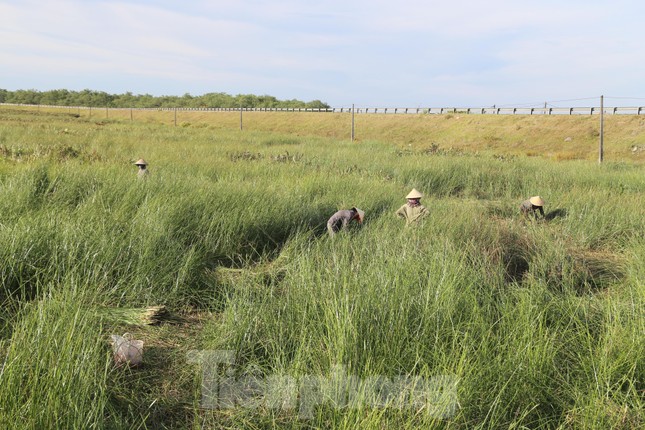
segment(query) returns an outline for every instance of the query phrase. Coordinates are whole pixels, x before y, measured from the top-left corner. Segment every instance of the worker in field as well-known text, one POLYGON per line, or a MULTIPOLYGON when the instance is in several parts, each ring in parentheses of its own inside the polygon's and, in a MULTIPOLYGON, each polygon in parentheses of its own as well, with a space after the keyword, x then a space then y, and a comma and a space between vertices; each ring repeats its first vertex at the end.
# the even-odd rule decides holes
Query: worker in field
POLYGON ((142 158, 133 163, 138 166, 139 168, 137 175, 139 179, 144 179, 149 175, 149 171, 147 169, 148 163, 142 158))
POLYGON ((396 212, 397 217, 406 219, 406 225, 414 223, 426 216, 428 213, 427 209, 420 203, 420 199, 424 196, 420 192, 415 189, 411 189, 413 190, 406 196, 407 203, 400 207, 396 212))
POLYGON ((538 218, 538 211, 543 219, 545 219, 545 216, 543 208, 545 201, 539 196, 534 196, 523 202, 520 206, 520 211, 525 217, 529 217, 532 213, 536 221, 538 218))
POLYGON ((358 222, 358 223, 362 223, 364 218, 364 212, 356 207, 354 207, 348 210, 340 210, 333 214, 329 219, 327 223, 327 229, 330 236, 334 236, 338 232, 343 229, 347 228, 350 222, 354 220, 358 222))

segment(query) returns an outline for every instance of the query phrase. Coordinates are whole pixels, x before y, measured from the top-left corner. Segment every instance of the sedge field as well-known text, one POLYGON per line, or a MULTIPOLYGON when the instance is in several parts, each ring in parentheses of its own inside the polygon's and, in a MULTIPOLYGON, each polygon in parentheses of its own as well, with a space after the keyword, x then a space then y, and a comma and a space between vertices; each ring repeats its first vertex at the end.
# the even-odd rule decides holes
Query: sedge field
POLYGON ((348 140, 349 127, 329 126, 320 115, 254 113, 239 131, 239 114, 215 121, 183 113, 176 127, 172 118, 91 117, 73 112, 1 108, 0 119, 0 428, 40 429, 287 428, 589 429, 642 428, 645 424, 645 172, 639 147, 645 126, 639 117, 608 118, 606 164, 597 165, 597 118, 435 117, 429 132, 424 117, 361 117, 355 143, 348 140), (109 335, 126 333, 145 342, 142 366, 114 366, 109 335), (412 187, 422 191, 429 216, 419 225, 408 227, 393 215, 412 187), (365 221, 329 239, 324 225, 334 211, 354 206, 366 211, 365 221), (519 217, 520 201, 539 193, 546 201, 546 221, 535 222, 519 217), (141 312, 152 306, 165 306, 166 314, 155 324, 142 323, 141 312), (134 161, 142 157, 149 162, 150 177, 138 181, 134 161), (218 366, 203 357, 214 351, 218 366))

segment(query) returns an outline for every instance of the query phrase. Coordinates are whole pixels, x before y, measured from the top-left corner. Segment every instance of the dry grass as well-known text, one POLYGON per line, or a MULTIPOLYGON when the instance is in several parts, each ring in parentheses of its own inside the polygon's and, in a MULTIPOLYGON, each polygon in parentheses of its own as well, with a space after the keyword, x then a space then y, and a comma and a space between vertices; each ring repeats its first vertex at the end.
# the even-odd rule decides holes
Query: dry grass
MULTIPOLYGON (((442 115, 412 114, 355 114, 355 138, 357 142, 380 141, 394 144, 398 146, 421 151, 435 145, 444 150, 480 151, 533 156, 545 156, 556 161, 578 159, 595 160, 598 156, 599 132, 600 127, 599 116, 579 115, 568 116, 564 115, 483 115, 451 113, 442 115)), ((271 112, 243 112, 242 117, 243 130, 281 133, 297 136, 315 136, 346 140, 351 138, 351 113, 271 112)), ((169 126, 207 128, 218 130, 240 129, 240 112, 177 111, 176 116, 174 111, 144 111, 125 109, 115 109, 108 112, 104 109, 81 110, 61 108, 41 108, 40 112, 49 111, 64 112, 70 115, 95 118, 97 122, 109 120, 130 120, 151 123, 161 123, 169 126)), ((632 146, 645 144, 645 116, 627 115, 606 115, 604 126, 605 159, 616 161, 634 161, 640 163, 645 162, 645 152, 631 152, 632 146)))

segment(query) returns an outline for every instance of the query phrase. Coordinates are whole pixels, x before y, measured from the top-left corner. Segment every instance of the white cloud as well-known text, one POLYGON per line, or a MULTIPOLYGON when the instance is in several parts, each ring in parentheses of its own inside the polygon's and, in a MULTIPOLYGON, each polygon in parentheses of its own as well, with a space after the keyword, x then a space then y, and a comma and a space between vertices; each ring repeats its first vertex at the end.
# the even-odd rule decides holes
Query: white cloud
POLYGON ((417 104, 429 99, 450 104, 459 99, 469 104, 495 103, 496 98, 566 98, 569 92, 596 94, 602 86, 626 94, 640 95, 644 89, 640 79, 645 63, 640 46, 640 21, 645 6, 636 0, 618 0, 610 4, 600 0, 521 2, 514 0, 466 0, 456 3, 434 0, 376 0, 303 2, 299 0, 189 0, 179 3, 167 0, 53 0, 45 2, 30 0, 6 0, 0 3, 0 82, 12 89, 67 85, 73 76, 92 88, 127 86, 118 90, 167 94, 172 87, 177 93, 230 92, 253 92, 293 98, 319 98, 332 104, 382 100, 384 104, 417 104))

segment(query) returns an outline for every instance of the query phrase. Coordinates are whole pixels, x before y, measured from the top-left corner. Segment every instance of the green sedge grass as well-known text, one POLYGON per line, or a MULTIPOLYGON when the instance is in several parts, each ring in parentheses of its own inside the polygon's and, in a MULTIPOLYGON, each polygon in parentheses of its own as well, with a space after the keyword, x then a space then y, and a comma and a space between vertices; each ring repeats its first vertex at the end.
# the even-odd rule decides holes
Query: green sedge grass
POLYGON ((13 114, 3 119, 0 177, 1 382, 0 423, 23 423, 25 428, 239 427, 432 428, 569 428, 637 427, 643 423, 644 296, 643 171, 639 164, 566 161, 455 151, 406 150, 375 139, 360 142, 273 132, 108 120, 13 114), (269 407, 216 410, 201 407, 201 370, 187 363, 186 349, 233 350, 237 377, 250 370, 262 375, 327 376, 339 369, 360 379, 455 375, 459 407, 446 419, 421 409, 371 406, 368 391, 360 392, 353 407, 317 406, 312 417, 302 421, 297 411, 269 407), (127 324, 101 317, 105 309, 139 309, 157 305, 182 315, 200 314, 199 324, 149 326, 136 329, 153 347, 142 370, 114 369, 107 340, 110 334, 130 330, 127 324), (430 215, 417 227, 407 227, 393 215, 413 186, 421 191, 430 215), (365 222, 329 239, 324 228, 328 217, 337 210, 356 206, 367 212, 365 222), (546 199, 547 222, 535 222, 519 217, 519 202, 537 193, 546 199), (150 177, 140 182, 132 162, 143 156, 150 164, 150 177))

